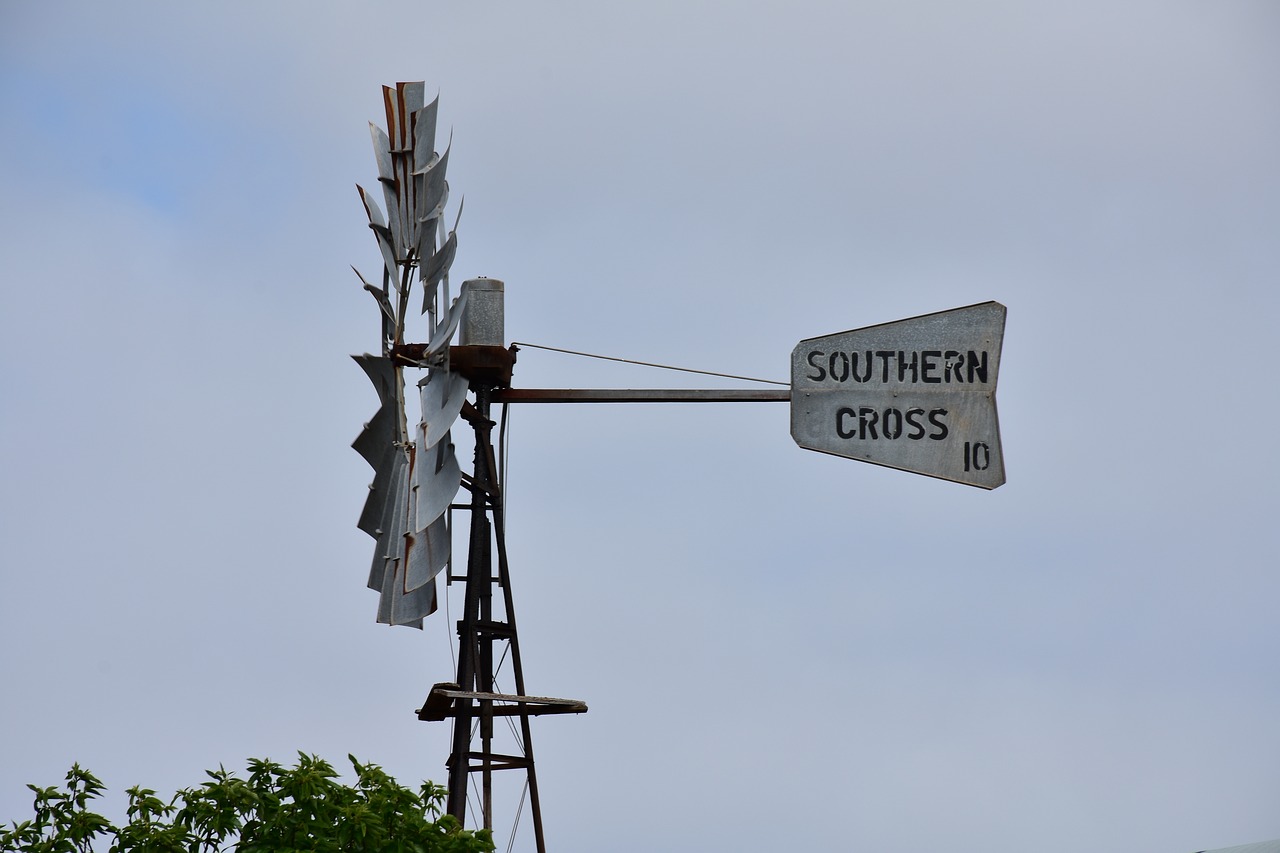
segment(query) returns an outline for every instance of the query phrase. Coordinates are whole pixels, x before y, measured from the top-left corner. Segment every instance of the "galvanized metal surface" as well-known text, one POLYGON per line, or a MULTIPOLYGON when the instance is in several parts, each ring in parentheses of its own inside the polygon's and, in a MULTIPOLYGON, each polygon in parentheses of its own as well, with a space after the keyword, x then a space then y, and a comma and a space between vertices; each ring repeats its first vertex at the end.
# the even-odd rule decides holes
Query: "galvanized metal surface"
POLYGON ((800 447, 989 489, 1006 482, 995 397, 1006 311, 999 303, 990 302, 801 341, 792 353, 791 434, 800 447))
POLYGON ((450 303, 447 273, 457 250, 456 232, 445 233, 442 217, 449 190, 445 178, 449 152, 434 152, 438 102, 424 103, 423 83, 402 83, 382 89, 388 129, 369 124, 386 214, 370 191, 357 187, 382 259, 381 284, 372 283, 356 270, 364 288, 374 296, 380 312, 382 355, 356 357, 378 392, 380 408, 352 445, 374 469, 374 477, 358 526, 377 540, 367 585, 380 592, 378 621, 421 628, 422 618, 436 609, 435 576, 448 564, 451 542, 446 511, 461 483, 461 473, 447 433, 465 400, 467 382, 448 369, 448 349, 466 307, 465 294, 450 303), (421 289, 427 344, 418 350, 412 363, 392 354, 404 345, 414 283, 421 289), (404 370, 407 364, 429 367, 427 382, 421 389, 423 418, 411 433, 405 417, 404 370))
POLYGON ((459 336, 459 346, 488 346, 505 347, 504 310, 504 283, 500 280, 483 278, 464 281, 463 291, 469 301, 464 314, 459 336))
POLYGON ((465 378, 452 371, 434 370, 419 382, 421 419, 424 433, 422 437, 423 447, 437 444, 445 435, 458 416, 466 400, 468 384, 465 378))

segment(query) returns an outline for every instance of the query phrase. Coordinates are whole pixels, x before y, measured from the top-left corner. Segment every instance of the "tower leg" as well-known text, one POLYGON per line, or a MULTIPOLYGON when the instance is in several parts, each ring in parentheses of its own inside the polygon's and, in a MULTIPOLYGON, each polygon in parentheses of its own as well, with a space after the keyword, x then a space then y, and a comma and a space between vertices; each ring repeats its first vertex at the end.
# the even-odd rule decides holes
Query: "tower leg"
MULTIPOLYGON (((474 473, 469 484, 471 523, 462 618, 458 621, 459 650, 456 685, 451 685, 452 704, 441 714, 455 718, 449 768, 447 812, 466 825, 470 775, 480 773, 480 806, 483 828, 493 829, 493 771, 501 769, 525 770, 537 853, 546 853, 540 803, 534 766, 530 719, 532 713, 585 712, 585 705, 568 700, 550 700, 527 697, 515 620, 506 548, 502 500, 492 441, 493 422, 489 420, 489 388, 477 388, 473 414, 469 418, 475 433, 474 473), (494 751, 495 698, 512 700, 528 698, 534 702, 515 701, 501 708, 504 716, 520 716, 520 754, 499 754, 494 751), (495 693, 495 643, 506 641, 516 689, 516 697, 495 693), (493 584, 500 586, 502 619, 496 618, 493 584), (553 703, 541 711, 530 711, 533 703, 553 703), (493 554, 496 543, 498 573, 495 578, 493 554)), ((430 696, 419 718, 432 719, 426 714, 433 700, 430 696)))

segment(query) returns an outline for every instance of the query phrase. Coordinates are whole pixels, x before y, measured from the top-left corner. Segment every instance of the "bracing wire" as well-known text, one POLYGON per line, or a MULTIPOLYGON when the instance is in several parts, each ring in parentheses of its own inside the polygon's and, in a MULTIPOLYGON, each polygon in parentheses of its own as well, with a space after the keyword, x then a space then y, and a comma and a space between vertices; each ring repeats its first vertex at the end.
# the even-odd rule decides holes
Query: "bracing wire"
POLYGON ((511 647, 510 642, 508 641, 497 664, 494 669, 494 676, 496 677, 506 659, 511 647))
POLYGON ((513 738, 514 742, 518 748, 521 755, 527 755, 521 736, 516 727, 513 716, 507 716, 505 718, 513 738))
POLYGON ((524 806, 529 787, 527 777, 526 778, 513 821, 512 829, 507 847, 507 853, 511 853, 514 845, 516 834, 524 806))
MULTIPOLYGON (((510 731, 514 742, 522 755, 524 752, 524 745, 519 733, 516 728, 513 716, 504 716, 503 719, 510 731)), ((495 666, 494 681, 494 692, 499 693, 504 692, 497 678, 498 669, 501 665, 501 660, 496 668, 495 666)), ((504 660, 506 654, 504 650, 504 660)), ((509 650, 509 643, 507 647, 509 650)))
POLYGON ((688 368, 588 353, 524 342, 513 342, 513 346, 534 348, 578 356, 630 364, 704 375, 763 383, 784 386, 790 386, 787 382, 688 368))
POLYGON ((467 809, 471 817, 472 826, 477 826, 481 825, 481 822, 477 820, 475 809, 473 786, 469 786, 467 796, 467 809))

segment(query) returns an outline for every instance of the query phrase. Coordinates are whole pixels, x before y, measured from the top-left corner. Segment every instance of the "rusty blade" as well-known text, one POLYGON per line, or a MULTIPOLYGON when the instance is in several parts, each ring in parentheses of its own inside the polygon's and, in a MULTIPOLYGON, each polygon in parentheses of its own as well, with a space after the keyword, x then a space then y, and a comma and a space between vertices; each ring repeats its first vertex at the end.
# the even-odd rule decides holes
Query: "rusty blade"
MULTIPOLYGON (((389 598, 389 602, 387 618, 383 618, 383 610, 380 604, 378 621, 388 625, 411 627, 421 629, 423 625, 423 618, 437 610, 436 586, 434 580, 410 592, 394 591, 389 598)), ((396 583, 400 582, 402 578, 396 577, 396 583)), ((384 601, 389 597, 384 596, 384 601)))
POLYGON ((396 87, 402 92, 402 101, 406 115, 412 115, 424 108, 425 94, 425 83, 421 81, 414 81, 410 82, 399 82, 396 87))

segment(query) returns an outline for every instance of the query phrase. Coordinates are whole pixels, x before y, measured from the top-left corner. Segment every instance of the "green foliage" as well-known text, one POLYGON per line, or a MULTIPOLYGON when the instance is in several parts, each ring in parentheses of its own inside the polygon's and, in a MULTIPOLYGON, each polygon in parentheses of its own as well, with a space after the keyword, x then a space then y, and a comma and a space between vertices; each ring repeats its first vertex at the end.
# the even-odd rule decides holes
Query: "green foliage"
POLYGON ((319 853, 486 853, 495 849, 488 830, 465 831, 453 816, 441 814, 446 790, 427 781, 417 793, 403 787, 376 765, 361 763, 349 756, 357 777, 353 787, 340 783, 332 766, 317 757, 300 753, 296 766, 288 768, 266 760, 249 760, 247 780, 221 769, 206 772, 210 779, 197 787, 178 791, 168 803, 156 797, 154 790, 138 787, 128 789, 127 823, 119 828, 87 808, 89 801, 99 797, 105 786, 77 764, 66 775, 65 790, 28 786, 35 794, 33 819, 0 828, 0 851, 18 853, 129 853, 216 853, 227 850, 249 853, 303 851, 319 853))

